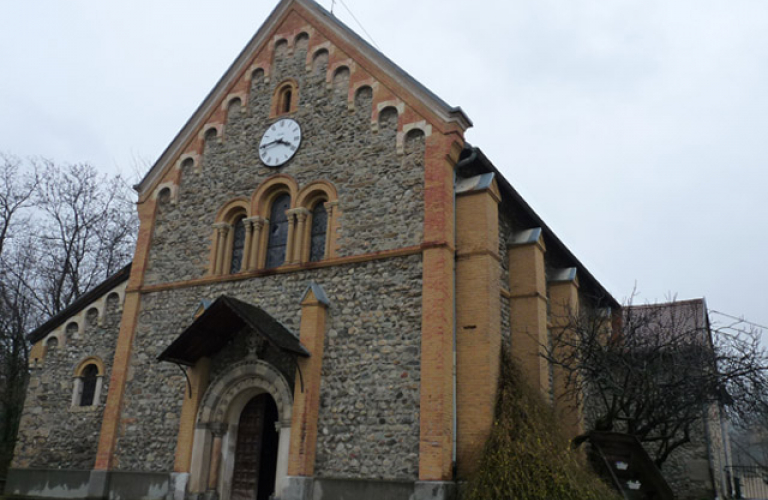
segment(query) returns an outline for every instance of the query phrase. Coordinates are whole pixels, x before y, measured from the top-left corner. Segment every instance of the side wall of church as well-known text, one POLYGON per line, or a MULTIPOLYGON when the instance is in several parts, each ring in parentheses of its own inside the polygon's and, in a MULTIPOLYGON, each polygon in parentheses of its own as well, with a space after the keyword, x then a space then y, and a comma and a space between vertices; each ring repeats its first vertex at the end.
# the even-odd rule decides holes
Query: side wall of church
MULTIPOLYGON (((396 479, 416 479, 418 467, 421 300, 421 254, 406 256, 185 288, 143 294, 133 356, 129 373, 117 452, 118 469, 126 471, 150 470, 172 471, 182 402, 186 382, 179 368, 169 363, 158 363, 155 358, 191 322, 202 299, 211 299, 224 294, 258 305, 294 332, 299 332, 302 296, 311 280, 323 287, 330 301, 323 366, 316 475, 328 477, 372 477, 396 479)), ((225 350, 223 356, 234 361, 235 352, 225 350)))
POLYGON ((673 451, 671 455, 663 465, 661 471, 680 500, 696 500, 700 498, 711 498, 718 494, 722 497, 728 493, 721 490, 725 472, 724 445, 720 421, 720 412, 717 405, 709 405, 708 408, 702 408, 702 419, 693 424, 689 443, 673 451))
POLYGON ((45 356, 31 363, 30 378, 15 453, 13 467, 91 469, 94 464, 104 406, 109 385, 110 370, 120 323, 121 314, 119 301, 105 301, 104 310, 97 316, 83 312, 78 319, 80 323, 78 331, 66 330, 66 325, 71 325, 70 320, 63 325, 58 346, 42 350, 45 356), (100 359, 104 365, 100 398, 91 406, 82 407, 72 404, 75 381, 75 370, 82 361, 92 356, 100 359))

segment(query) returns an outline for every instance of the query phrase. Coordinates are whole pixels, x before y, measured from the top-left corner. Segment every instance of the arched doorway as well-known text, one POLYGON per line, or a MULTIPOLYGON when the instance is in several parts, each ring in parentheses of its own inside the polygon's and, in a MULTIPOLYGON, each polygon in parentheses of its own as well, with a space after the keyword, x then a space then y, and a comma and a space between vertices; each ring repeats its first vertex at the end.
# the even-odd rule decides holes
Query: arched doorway
POLYGON ((239 417, 233 470, 231 500, 268 500, 274 492, 279 436, 276 427, 278 416, 277 407, 273 398, 268 394, 264 393, 252 398, 244 407, 239 417))
MULTIPOLYGON (((273 492, 278 499, 282 494, 287 473, 290 444, 291 419, 293 398, 291 388, 284 376, 273 366, 261 360, 247 359, 230 366, 228 370, 214 379, 208 387, 202 399, 195 431, 188 488, 189 493, 224 500, 246 499, 253 500, 267 499, 273 492), (249 488, 255 494, 246 497, 233 491, 233 482, 245 479, 241 475, 242 467, 238 465, 238 474, 234 474, 239 447, 245 450, 257 448, 259 464, 242 465, 256 472, 256 485, 249 488), (240 435, 241 418, 243 427, 249 427, 247 420, 255 418, 263 411, 261 433, 247 429, 240 435), (274 471, 262 472, 260 468, 262 464, 272 464, 274 471), (263 478, 268 475, 271 479, 267 482, 263 478), (258 409, 258 405, 263 405, 263 409, 258 409), (241 435, 244 441, 240 446, 241 435)), ((237 486, 239 490, 249 491, 248 487, 237 486)))

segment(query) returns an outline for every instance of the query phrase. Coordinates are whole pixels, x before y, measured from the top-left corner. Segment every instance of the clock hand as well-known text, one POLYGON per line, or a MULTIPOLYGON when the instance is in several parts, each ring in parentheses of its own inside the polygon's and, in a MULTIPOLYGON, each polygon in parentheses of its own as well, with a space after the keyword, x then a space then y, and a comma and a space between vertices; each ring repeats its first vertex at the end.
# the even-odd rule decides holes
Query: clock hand
POLYGON ((266 144, 260 146, 260 149, 262 149, 266 148, 275 144, 278 144, 283 141, 281 139, 277 139, 266 144))

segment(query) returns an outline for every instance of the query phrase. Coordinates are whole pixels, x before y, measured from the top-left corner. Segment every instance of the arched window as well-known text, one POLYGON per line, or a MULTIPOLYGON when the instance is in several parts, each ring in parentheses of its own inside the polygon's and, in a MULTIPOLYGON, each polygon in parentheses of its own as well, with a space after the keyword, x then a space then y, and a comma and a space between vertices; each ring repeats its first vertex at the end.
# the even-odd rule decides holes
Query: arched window
POLYGON ((98 368, 93 364, 87 365, 83 371, 82 380, 82 391, 79 406, 92 406, 94 403, 94 399, 98 377, 98 368))
POLYGON ((239 272, 241 269, 243 261, 245 245, 246 233, 244 221, 245 217, 241 215, 235 222, 233 228, 233 238, 231 259, 230 272, 232 274, 239 272))
POLYGON ((46 342, 46 348, 49 350, 53 349, 57 347, 59 343, 58 338, 54 337, 50 337, 46 342))
POLYGON ((103 382, 104 368, 103 363, 97 357, 88 357, 80 363, 75 371, 74 377, 74 385, 72 399, 72 407, 97 407, 100 403, 102 386, 103 382))
POLYGON ((213 230, 211 250, 210 271, 213 276, 220 276, 238 273, 247 270, 249 265, 248 254, 250 244, 249 240, 251 225, 248 219, 248 201, 242 197, 230 201, 220 208, 213 225, 213 230))
POLYGON ((79 328, 78 324, 75 322, 71 322, 66 326, 65 330, 67 342, 68 341, 72 339, 78 334, 79 328))
POLYGON ((290 87, 286 87, 281 91, 280 98, 280 113, 286 113, 290 112, 291 108, 292 91, 290 87))
POLYGON ((298 90, 298 86, 294 80, 286 80, 278 86, 273 97, 273 101, 271 107, 271 112, 270 116, 274 117, 285 114, 295 112, 297 108, 299 94, 298 90))
POLYGON ((274 199, 270 212, 269 230, 266 261, 265 268, 273 268, 282 265, 285 261, 288 236, 288 220, 286 212, 290 207, 290 196, 287 194, 281 194, 274 199))
POLYGON ((314 262, 322 260, 325 256, 326 250, 326 238, 328 223, 328 213, 322 201, 317 203, 311 213, 310 251, 310 261, 314 262))
POLYGON ((98 309, 94 308, 90 308, 86 313, 86 325, 89 327, 93 327, 97 326, 98 322, 99 313, 98 309))
POLYGON ((105 310, 105 317, 110 320, 114 319, 114 315, 118 310, 120 306, 120 298, 119 293, 113 292, 108 295, 106 299, 105 310))

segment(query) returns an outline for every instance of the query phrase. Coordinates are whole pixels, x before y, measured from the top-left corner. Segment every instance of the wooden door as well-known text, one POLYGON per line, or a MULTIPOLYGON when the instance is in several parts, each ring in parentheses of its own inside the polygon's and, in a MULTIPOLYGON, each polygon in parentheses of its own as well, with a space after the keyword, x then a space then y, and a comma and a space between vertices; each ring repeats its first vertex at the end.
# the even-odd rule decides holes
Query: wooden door
POLYGON ((246 405, 241 414, 239 422, 236 447, 231 500, 255 500, 258 488, 261 448, 261 438, 264 426, 265 408, 265 399, 263 395, 254 398, 246 405))
POLYGON ((262 394, 250 400, 242 411, 239 421, 233 473, 231 500, 268 500, 274 491, 278 441, 276 425, 278 415, 276 404, 270 395, 262 394))

